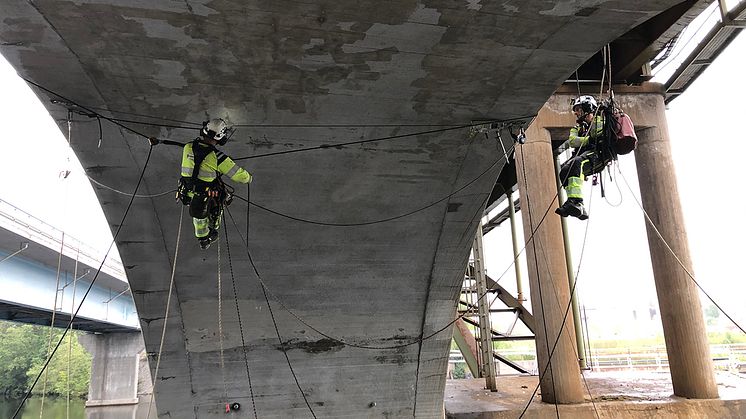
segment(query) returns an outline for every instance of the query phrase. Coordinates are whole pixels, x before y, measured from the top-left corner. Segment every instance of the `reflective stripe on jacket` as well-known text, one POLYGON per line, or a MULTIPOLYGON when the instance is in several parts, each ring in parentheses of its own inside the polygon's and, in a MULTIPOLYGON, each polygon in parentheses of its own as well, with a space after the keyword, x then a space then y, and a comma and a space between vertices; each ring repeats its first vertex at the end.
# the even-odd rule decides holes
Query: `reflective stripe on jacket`
POLYGON ((591 139, 599 138, 603 135, 604 125, 604 120, 602 115, 597 115, 591 125, 587 132, 580 132, 580 125, 577 125, 570 130, 570 134, 568 139, 568 143, 571 147, 576 148, 586 147, 591 139), (595 135, 593 134, 595 129, 595 135))
POLYGON ((252 179, 251 174, 239 166, 229 157, 220 151, 209 145, 198 141, 194 141, 184 145, 182 160, 181 176, 191 178, 194 172, 194 146, 204 148, 199 151, 205 151, 210 150, 202 162, 198 170, 197 178, 202 181, 209 183, 214 181, 220 174, 225 175, 235 182, 242 183, 250 183, 252 179))

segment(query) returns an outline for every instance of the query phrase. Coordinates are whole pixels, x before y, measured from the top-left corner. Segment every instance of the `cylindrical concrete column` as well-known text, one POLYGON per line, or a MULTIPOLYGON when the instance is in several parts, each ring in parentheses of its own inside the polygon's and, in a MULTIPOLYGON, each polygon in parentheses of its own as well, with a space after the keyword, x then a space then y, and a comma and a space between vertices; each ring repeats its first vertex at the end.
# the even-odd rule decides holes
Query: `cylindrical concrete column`
MULTIPOLYGON (((571 292, 572 310, 574 322, 576 345, 578 352, 579 367, 586 370, 587 366, 585 351, 585 344, 582 331, 582 327, 577 294, 577 289, 573 295, 572 292, 576 287, 576 280, 573 268, 570 238, 567 226, 567 218, 561 216, 560 223, 562 232, 568 280, 568 284, 571 292)), ((559 176, 561 168, 558 158, 555 157, 555 175, 558 197, 558 202, 564 203, 567 198, 561 184, 559 176)))
MULTIPOLYGON (((699 297, 695 284, 671 253, 650 224, 646 222, 647 233, 674 391, 675 395, 690 398, 717 398, 718 394, 699 297)), ((642 203, 646 212, 665 240, 689 272, 693 273, 671 152, 663 96, 656 94, 657 100, 648 102, 656 104, 649 110, 657 115, 657 126, 638 131, 638 147, 635 153, 642 203)))
POLYGON ((536 320, 536 342, 539 372, 544 373, 541 383, 542 401, 550 403, 579 403, 584 401, 583 391, 574 338, 572 333, 573 321, 572 311, 568 311, 570 296, 559 216, 553 212, 557 206, 554 162, 549 132, 541 126, 541 113, 528 129, 526 143, 516 147, 516 166, 521 203, 529 280, 533 315, 536 320), (557 344, 550 361, 550 354, 556 341, 557 344), (565 312, 567 316, 562 327, 565 312), (564 334, 558 340, 559 333, 564 334))

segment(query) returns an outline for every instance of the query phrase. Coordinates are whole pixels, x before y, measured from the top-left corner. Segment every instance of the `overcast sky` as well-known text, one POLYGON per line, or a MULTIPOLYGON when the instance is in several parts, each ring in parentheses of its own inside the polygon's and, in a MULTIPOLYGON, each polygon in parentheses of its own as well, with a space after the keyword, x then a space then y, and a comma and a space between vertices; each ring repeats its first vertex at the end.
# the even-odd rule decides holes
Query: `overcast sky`
MULTIPOLYGON (((746 323, 746 305, 743 301, 746 279, 743 272, 744 248, 741 242, 746 236, 746 224, 743 217, 745 203, 742 167, 746 150, 746 138, 739 124, 745 119, 742 102, 746 89, 740 75, 746 67, 746 38, 742 34, 704 73, 685 93, 671 103, 667 115, 679 187, 696 277, 702 286, 732 315, 742 324, 746 323)), ((0 104, 0 125, 4 127, 2 138, 3 151, 0 155, 0 197, 91 245, 104 249, 110 244, 111 236, 99 205, 80 165, 67 146, 66 139, 35 96, 5 60, 0 58, 0 83, 3 95, 0 104), (66 170, 72 171, 66 179, 59 175, 66 170)), ((585 191, 591 219, 587 222, 570 220, 575 264, 579 263, 586 226, 588 235, 580 270, 578 290, 583 304, 592 308, 611 308, 646 307, 657 304, 642 213, 631 194, 639 195, 633 154, 620 157, 620 170, 632 187, 631 193, 619 175, 607 187, 607 200, 601 199, 598 187, 593 188, 586 182, 585 191)), ((509 265, 512 258, 508 222, 490 234, 485 239, 487 266, 490 276, 497 278, 509 265)), ((509 289, 515 289, 514 275, 511 268, 501 283, 509 289)), ((528 290, 528 283, 524 275, 524 288, 528 290)), ((67 133, 64 122, 60 127, 67 133)), ((703 306, 711 304, 703 299, 703 306)), ((666 70, 673 71, 675 64, 666 70)))

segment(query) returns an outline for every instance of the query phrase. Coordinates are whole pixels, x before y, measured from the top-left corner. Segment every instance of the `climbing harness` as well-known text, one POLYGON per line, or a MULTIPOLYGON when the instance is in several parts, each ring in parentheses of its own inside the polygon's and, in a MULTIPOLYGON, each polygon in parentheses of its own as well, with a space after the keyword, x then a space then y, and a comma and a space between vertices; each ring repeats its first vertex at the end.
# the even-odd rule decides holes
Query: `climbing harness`
POLYGON ((216 150, 213 146, 202 142, 197 138, 191 142, 194 163, 194 167, 191 176, 180 176, 177 192, 177 200, 181 201, 183 205, 190 206, 190 213, 192 212, 191 205, 193 199, 193 195, 197 193, 202 193, 209 188, 209 183, 198 180, 199 171, 202 163, 208 154, 216 150))
POLYGON ((213 221, 217 221, 224 206, 231 205, 234 189, 222 181, 222 177, 218 175, 215 180, 208 182, 202 181, 198 177, 201 166, 207 156, 213 152, 218 152, 214 146, 201 142, 199 138, 191 141, 194 163, 194 167, 191 176, 181 176, 177 189, 176 199, 189 207, 190 216, 200 219, 209 218, 213 221))
MULTIPOLYGON (((572 102, 573 108, 587 102, 594 108, 592 119, 590 123, 585 120, 578 120, 578 135, 584 137, 589 136, 589 143, 573 150, 572 158, 581 156, 589 160, 589 166, 582 166, 583 176, 592 176, 594 186, 599 184, 601 188, 601 196, 605 198, 605 186, 603 176, 604 169, 608 170, 610 180, 612 180, 610 166, 618 160, 618 156, 630 153, 636 148, 637 140, 632 121, 615 101, 612 85, 611 68, 611 47, 607 44, 602 50, 604 66, 601 76, 599 98, 603 95, 605 81, 608 74, 608 99, 601 101, 597 105, 592 96, 582 96, 579 83, 576 79, 579 96, 572 102), (598 124, 601 124, 601 132, 598 136, 598 124)), ((584 112, 589 112, 593 108, 584 109, 584 112)), ((586 118, 587 113, 580 118, 586 118)))

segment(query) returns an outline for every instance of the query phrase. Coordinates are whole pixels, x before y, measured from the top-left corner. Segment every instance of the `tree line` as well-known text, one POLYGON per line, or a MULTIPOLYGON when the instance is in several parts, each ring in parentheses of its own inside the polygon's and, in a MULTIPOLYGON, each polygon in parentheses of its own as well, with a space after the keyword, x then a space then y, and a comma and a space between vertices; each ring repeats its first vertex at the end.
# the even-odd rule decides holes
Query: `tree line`
MULTIPOLYGON (((49 342, 49 328, 47 327, 0 321, 0 392, 9 397, 18 397, 24 395, 46 362, 49 342)), ((87 396, 90 379, 91 355, 78 343, 78 331, 69 331, 47 368, 46 395, 66 396, 69 392, 71 397, 83 397, 87 396)), ((34 388, 32 395, 41 395, 44 387, 44 373, 34 388)), ((52 350, 62 335, 63 330, 54 328, 52 332, 52 350)))

